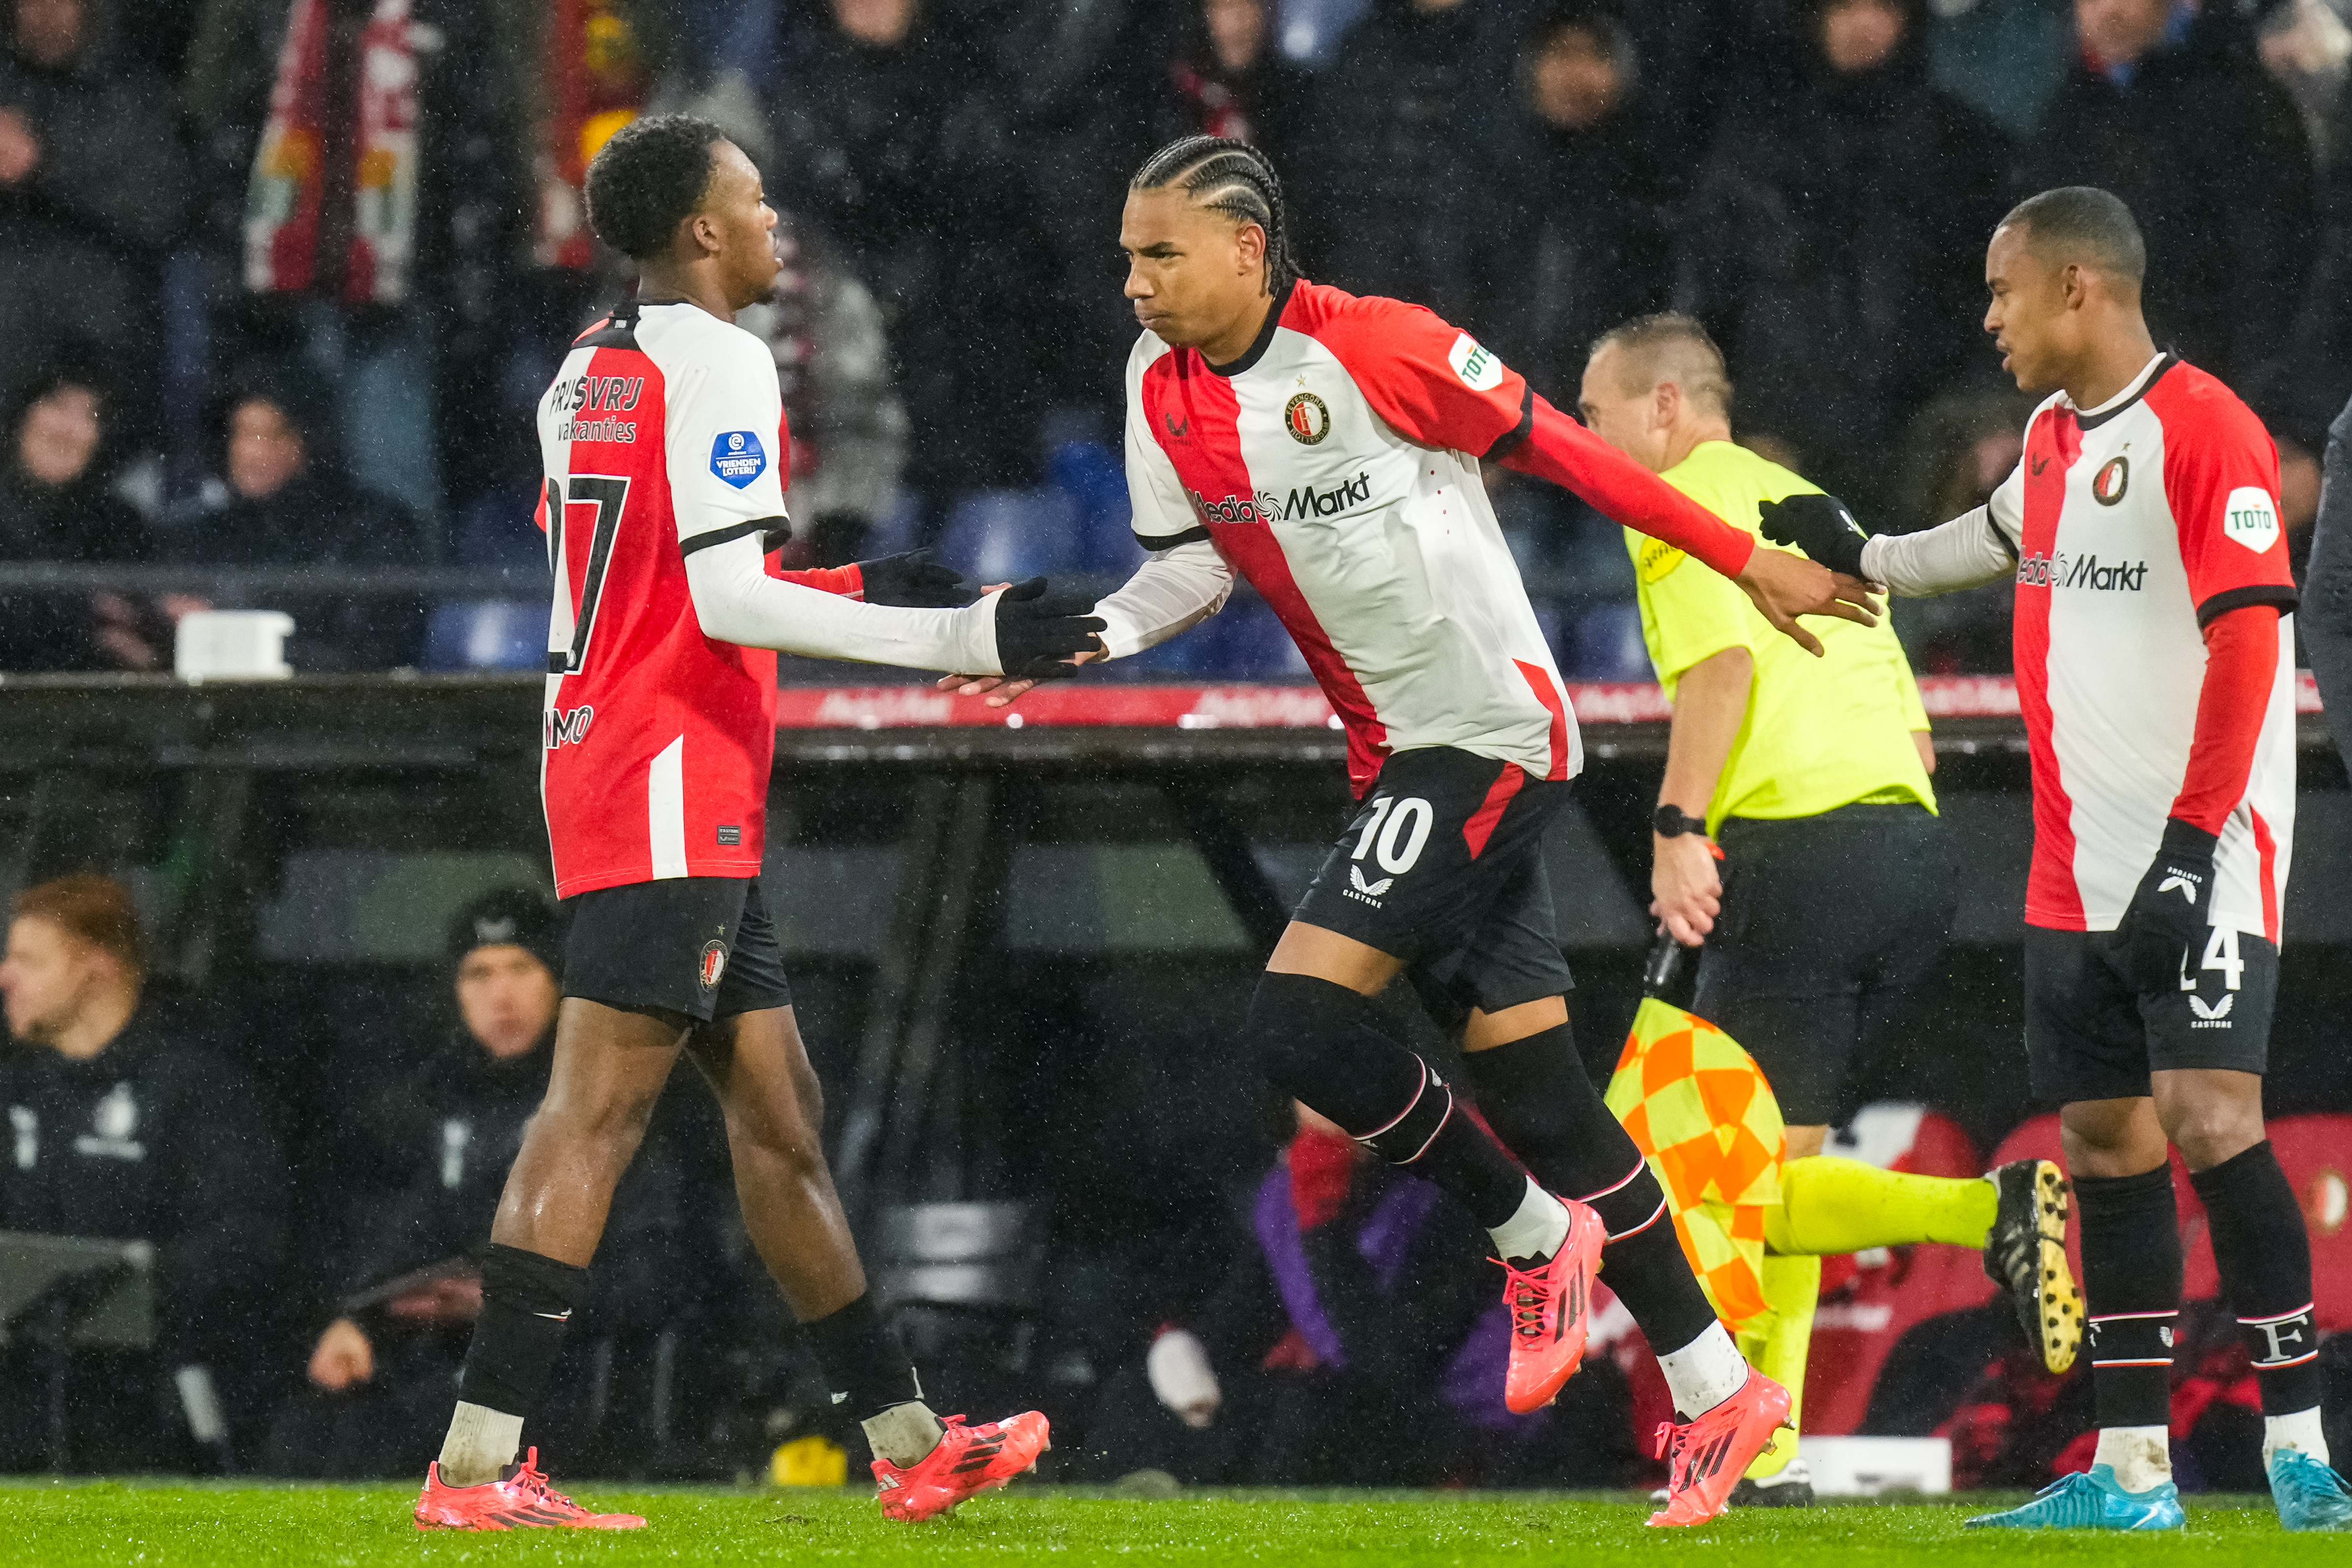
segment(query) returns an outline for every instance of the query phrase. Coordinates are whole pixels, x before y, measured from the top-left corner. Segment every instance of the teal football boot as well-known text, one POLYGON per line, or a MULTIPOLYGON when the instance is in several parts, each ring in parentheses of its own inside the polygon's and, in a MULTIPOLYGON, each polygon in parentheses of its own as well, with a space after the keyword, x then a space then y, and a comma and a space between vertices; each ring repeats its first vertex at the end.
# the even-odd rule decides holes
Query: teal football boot
POLYGON ((2145 1491, 2128 1492, 2117 1486, 2112 1466, 2095 1464, 2088 1473, 2072 1473, 2042 1490, 2032 1502, 2006 1511, 1967 1520, 1967 1528, 2059 1529, 2127 1531, 2184 1530, 2187 1520, 2175 1485, 2168 1480, 2145 1491))
POLYGON ((2283 1528, 2291 1531, 2352 1530, 2352 1491, 2347 1491, 2346 1481, 2329 1466, 2298 1448, 2281 1448, 2274 1453, 2268 1464, 2268 1479, 2283 1528))

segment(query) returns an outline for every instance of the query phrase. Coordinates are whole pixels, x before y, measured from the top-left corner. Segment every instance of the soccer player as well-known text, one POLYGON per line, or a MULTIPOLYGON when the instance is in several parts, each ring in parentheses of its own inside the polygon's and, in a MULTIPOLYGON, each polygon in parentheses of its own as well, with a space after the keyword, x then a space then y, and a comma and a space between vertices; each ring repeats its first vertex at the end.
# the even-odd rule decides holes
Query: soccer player
POLYGON ((1482 462, 1497 462, 1560 484, 1738 581, 1772 624, 1818 653, 1798 613, 1873 619, 1862 585, 1769 549, 1700 509, 1556 411, 1490 351, 1420 307, 1349 294, 1299 279, 1290 259, 1282 186, 1265 156, 1240 142, 1193 136, 1163 147, 1133 177, 1121 224, 1129 297, 1143 330, 1128 366, 1127 449, 1134 528, 1150 559, 1097 610, 1113 658, 1150 647, 1217 611, 1241 573, 1281 616, 1346 728, 1351 784, 1361 803, 1268 961, 1247 1024, 1267 1077, 1383 1157, 1438 1182, 1489 1231, 1505 1267, 1514 1328, 1506 1400, 1522 1412, 1548 1404, 1578 1364, 1596 1262, 1658 1351, 1678 1409, 1669 1501, 1652 1524, 1695 1524, 1717 1513, 1740 1472, 1786 1416, 1787 1391, 1748 1368, 1688 1269, 1649 1167, 1592 1087, 1571 1040, 1541 839, 1581 763, 1574 716, 1479 479, 1482 462), (1402 973, 1462 1042, 1477 1105, 1533 1179, 1468 1115, 1427 1063, 1382 1030, 1372 998, 1402 973))
MULTIPOLYGON (((1979 1180, 1909 1175, 1820 1153, 1856 1055, 1885 1048, 1949 932, 1953 875, 1936 810, 1927 722, 1909 666, 1891 626, 1824 625, 1822 659, 1800 657, 1726 581, 1660 542, 1628 529, 1646 643, 1674 714, 1654 827, 1653 910, 1669 935, 1699 952, 1692 1010, 1738 1040, 1764 1072, 1788 1126, 1780 1204, 1768 1208, 1761 1288, 1772 1309, 1758 1363, 1800 1398, 1822 1255, 1929 1241, 1976 1247, 2053 1373, 2071 1367, 2083 1321, 2065 1253, 2066 1189, 2055 1161, 2016 1161, 1979 1180)), ((1714 513, 1750 532, 1790 495, 1819 495, 1818 487, 1731 441, 1731 387, 1719 350, 1695 319, 1672 313, 1634 319, 1597 341, 1581 380, 1580 410, 1592 432, 1714 513)), ((1810 1502, 1810 1479, 1787 1430, 1758 1458, 1735 1502, 1810 1502)))
POLYGON ((2035 839, 2025 907, 2026 1031, 2035 1094, 2058 1100, 2079 1217, 2099 1436, 2095 1464, 2021 1508, 1971 1522, 2005 1527, 2179 1529, 2186 1521, 2169 1473, 2168 1383, 2183 1267, 2166 1142, 2180 1149, 2206 1212, 2221 1279, 2258 1376, 2265 1417, 2263 1456, 2283 1524, 2296 1530, 2352 1526, 2352 1498, 2330 1466, 2321 1425, 2310 1250, 2297 1200, 2263 1131, 2262 1096, 2295 800, 2291 610, 2296 602, 2279 513, 2277 453, 2259 420, 2219 380, 2155 346, 2139 308, 2146 250, 2132 215, 2111 193, 2069 186, 2042 193, 2010 212, 1989 244, 1987 326, 2021 388, 2052 391, 2029 423, 2021 463, 1987 505, 1921 534, 1869 539, 1833 504, 1784 502, 1765 532, 1910 596, 2015 578, 2015 668, 2032 763, 2035 839))
POLYGON ((807 1335, 832 1388, 863 1420, 887 1516, 927 1518, 1030 1467, 1048 1441, 1045 1419, 1034 1412, 972 1428, 928 1409, 908 1361, 877 1314, 820 1147, 820 1093, 796 1027, 759 879, 774 725, 775 659, 771 650, 936 668, 1049 674, 1068 655, 1095 646, 1099 621, 1061 613, 1035 582, 955 608, 873 604, 891 584, 937 601, 937 574, 903 561, 826 579, 839 593, 769 575, 766 538, 783 530, 787 439, 772 356, 731 315, 766 295, 778 269, 759 171, 714 125, 682 116, 638 121, 607 142, 587 174, 591 216, 599 237, 640 265, 639 295, 578 340, 540 406, 544 521, 554 574, 542 776, 557 892, 571 910, 551 1084, 509 1176, 483 1263, 483 1307, 461 1375, 458 1405, 415 1513, 420 1528, 635 1527, 635 1516, 590 1514, 551 1491, 532 1454, 517 1466, 521 1427, 544 1388, 614 1191, 680 1051, 691 1057, 719 1096, 747 1230, 807 1335))

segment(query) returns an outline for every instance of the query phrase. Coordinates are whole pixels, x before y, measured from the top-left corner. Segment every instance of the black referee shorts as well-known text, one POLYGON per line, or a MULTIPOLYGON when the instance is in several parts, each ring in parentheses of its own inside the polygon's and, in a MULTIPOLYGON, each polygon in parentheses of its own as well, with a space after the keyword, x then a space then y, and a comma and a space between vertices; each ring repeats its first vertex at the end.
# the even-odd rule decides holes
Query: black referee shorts
POLYGON ((1857 805, 1806 818, 1725 820, 1717 837, 1724 852, 1722 911, 1699 959, 1693 1011, 1727 1032, 1758 1061, 1790 1126, 1826 1125, 1837 1119, 1840 1100, 1858 1057, 1885 1048, 1897 1038, 1913 994, 1937 961, 1948 936, 1956 903, 1955 879, 1938 818, 1918 805, 1857 805))
POLYGON ((594 890, 563 900, 571 920, 565 943, 563 994, 619 1007, 658 1007, 701 1021, 792 1005, 776 932, 766 912, 757 878, 666 879, 594 890))
POLYGON ((1538 778, 1515 765, 1448 747, 1400 752, 1388 760, 1295 911, 1295 920, 1344 934, 1406 963, 1407 977, 1441 1026, 1457 1028, 1474 1008, 1490 1013, 1568 992, 1574 981, 1561 952, 1542 847, 1545 829, 1569 798, 1569 784, 1538 778))

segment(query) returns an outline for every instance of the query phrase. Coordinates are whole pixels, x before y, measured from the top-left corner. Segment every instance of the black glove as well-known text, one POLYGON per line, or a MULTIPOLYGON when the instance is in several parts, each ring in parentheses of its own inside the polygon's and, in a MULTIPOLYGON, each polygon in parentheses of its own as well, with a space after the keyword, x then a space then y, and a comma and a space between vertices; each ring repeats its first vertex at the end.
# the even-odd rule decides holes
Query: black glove
POLYGON ((1762 502, 1759 511, 1761 534, 1771 542, 1797 547, 1816 563, 1855 578, 1863 578, 1862 550, 1867 537, 1844 504, 1831 495, 1808 493, 1792 495, 1781 500, 1762 502))
POLYGON ((861 574, 865 603, 911 607, 959 607, 971 604, 980 596, 977 587, 953 569, 939 563, 929 547, 857 563, 861 574))
POLYGON ((1012 584, 996 598, 995 624, 999 665, 1008 678, 1037 680, 1064 678, 1076 674, 1076 667, 1066 661, 1077 652, 1103 652, 1098 635, 1108 624, 1091 614, 1093 596, 1079 590, 1050 591, 1047 579, 1040 576, 1012 584))
POLYGON ((2189 963, 2190 948, 2205 937, 2210 920, 2216 836, 2181 820, 2168 818, 2157 855, 2139 882, 2116 932, 2127 972, 2142 994, 2173 994, 2189 963))

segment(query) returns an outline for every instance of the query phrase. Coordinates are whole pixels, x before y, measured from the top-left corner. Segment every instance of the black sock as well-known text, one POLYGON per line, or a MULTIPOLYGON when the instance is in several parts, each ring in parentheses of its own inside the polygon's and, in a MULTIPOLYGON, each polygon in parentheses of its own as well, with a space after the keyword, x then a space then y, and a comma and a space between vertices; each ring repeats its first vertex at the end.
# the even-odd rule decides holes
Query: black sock
POLYGON ((1262 976, 1251 1006, 1248 1025, 1262 1068, 1278 1089, 1307 1105, 1388 1161, 1433 1181, 1460 1201, 1482 1227, 1500 1226, 1517 1211, 1527 1194, 1527 1176, 1474 1119, 1458 1111, 1449 1089, 1417 1054, 1396 1043, 1381 1026, 1373 1002, 1341 985, 1310 976, 1269 973, 1262 976))
POLYGON ((481 1261, 483 1303, 459 1377, 460 1399, 509 1415, 530 1417, 542 1399, 575 1302, 585 1293, 587 1271, 532 1252, 493 1243, 485 1249, 481 1261))
POLYGON ((869 1291, 823 1318, 801 1324, 809 1336, 835 1401, 845 1404, 863 1420, 890 1406, 920 1399, 919 1383, 903 1349, 876 1311, 869 1291))
POLYGON ((2318 1365, 2310 1244, 2297 1196, 2267 1140, 2190 1179, 2207 1212, 2211 1243, 2225 1293, 2258 1375, 2265 1415, 2281 1415, 2311 1409, 2321 1402, 2322 1378, 2318 1365))
POLYGON ((2167 1163, 2142 1174, 2117 1178, 2072 1177, 2079 1226, 2094 1382, 2095 1419, 2098 1427, 2168 1426, 2174 1327, 2181 1300, 2184 1268, 2170 1168, 2167 1163))
POLYGON ((1567 1024, 1464 1058, 1479 1109, 1496 1137, 1549 1189, 1589 1205, 1599 1213, 1612 1238, 1603 1254, 1603 1280, 1626 1306, 1654 1349, 1663 1354, 1682 1349, 1717 1321, 1717 1314, 1690 1269, 1668 1213, 1664 1194, 1646 1162, 1590 1080, 1567 1024))

